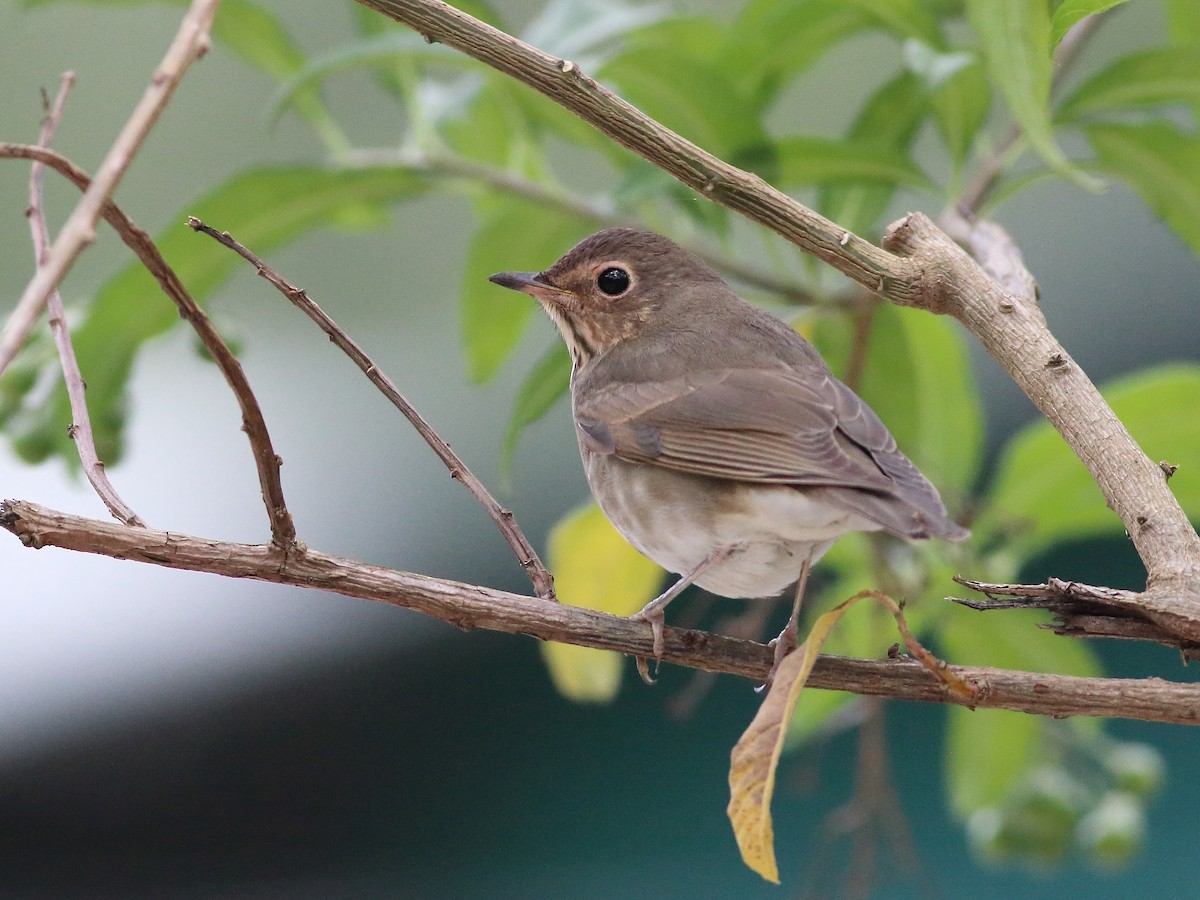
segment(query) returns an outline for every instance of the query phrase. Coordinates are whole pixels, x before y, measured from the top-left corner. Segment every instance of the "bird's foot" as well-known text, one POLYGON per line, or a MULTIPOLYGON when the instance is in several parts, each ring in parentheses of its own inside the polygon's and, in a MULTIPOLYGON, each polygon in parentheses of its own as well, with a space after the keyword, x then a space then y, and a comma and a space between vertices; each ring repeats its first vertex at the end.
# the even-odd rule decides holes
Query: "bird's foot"
POLYGON ((774 657, 772 666, 764 683, 754 689, 760 693, 769 690, 776 674, 784 658, 798 646, 798 626, 794 620, 789 620, 789 622, 776 638, 769 642, 768 646, 774 648, 774 657))
MULTIPOLYGON (((661 662, 665 647, 664 629, 665 623, 665 615, 661 608, 650 609, 653 604, 649 604, 646 608, 630 616, 630 620, 647 622, 652 628, 652 651, 655 662, 655 676, 661 662)), ((646 657, 636 657, 636 663, 639 674, 645 683, 651 685, 655 683, 657 679, 651 676, 646 657)))

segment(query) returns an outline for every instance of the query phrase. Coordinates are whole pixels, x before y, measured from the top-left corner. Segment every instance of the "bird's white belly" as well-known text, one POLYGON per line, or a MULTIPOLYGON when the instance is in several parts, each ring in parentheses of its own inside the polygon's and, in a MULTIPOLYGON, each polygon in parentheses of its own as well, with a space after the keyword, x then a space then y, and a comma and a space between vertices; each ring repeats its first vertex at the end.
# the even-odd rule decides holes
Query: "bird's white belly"
POLYGON ((798 579, 804 561, 815 562, 842 533, 851 530, 872 530, 878 527, 856 515, 811 498, 802 490, 783 486, 738 484, 681 473, 655 466, 634 464, 598 454, 584 453, 584 463, 593 492, 609 520, 634 547, 668 571, 687 574, 716 550, 727 554, 704 571, 695 584, 725 597, 765 597, 777 595, 798 579))

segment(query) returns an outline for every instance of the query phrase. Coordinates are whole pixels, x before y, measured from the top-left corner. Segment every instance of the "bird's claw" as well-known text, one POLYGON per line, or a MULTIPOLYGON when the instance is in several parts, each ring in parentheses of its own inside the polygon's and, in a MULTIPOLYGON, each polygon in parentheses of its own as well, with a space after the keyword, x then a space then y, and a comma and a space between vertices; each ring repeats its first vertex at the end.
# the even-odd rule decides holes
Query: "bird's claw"
MULTIPOLYGON (((655 662, 655 674, 656 676, 665 650, 665 639, 664 635, 665 615, 661 610, 655 610, 649 611, 643 610, 631 616, 631 620, 647 622, 651 626, 652 632, 652 651, 655 662)), ((648 664, 645 657, 636 657, 636 663, 639 674, 646 684, 653 685, 658 680, 650 675, 648 664)))

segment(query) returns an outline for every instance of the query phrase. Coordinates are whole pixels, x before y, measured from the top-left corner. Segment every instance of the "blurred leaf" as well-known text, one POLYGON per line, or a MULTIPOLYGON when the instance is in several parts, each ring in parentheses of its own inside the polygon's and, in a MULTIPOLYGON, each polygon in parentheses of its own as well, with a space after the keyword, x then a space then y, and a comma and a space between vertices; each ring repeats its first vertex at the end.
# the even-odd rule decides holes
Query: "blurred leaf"
POLYGON ((918 0, 846 0, 846 5, 857 7, 870 16, 876 23, 900 37, 914 39, 932 47, 941 48, 944 44, 944 39, 936 18, 930 11, 929 5, 918 0))
MULTIPOLYGON (((430 44, 412 30, 390 30, 337 47, 333 51, 313 57, 283 82, 272 101, 272 107, 275 114, 298 102, 298 98, 317 84, 333 75, 365 68, 393 72, 397 61, 416 61, 436 64, 464 71, 475 72, 478 66, 472 59, 440 43, 430 44)), ((393 87, 399 87, 399 83, 389 78, 393 87)))
POLYGON ((729 27, 724 52, 715 60, 713 68, 740 82, 746 95, 760 112, 771 104, 784 84, 810 66, 844 39, 872 25, 872 17, 861 9, 839 0, 751 0, 729 27))
MULTIPOLYGON (((975 526, 978 532, 1004 533, 1006 523, 1017 521, 1028 523, 1028 528, 1006 539, 1005 549, 1024 560, 1062 540, 1124 533, 1120 519, 1108 508, 1101 493, 1083 466, 1048 423, 1040 421, 1023 429, 1005 446, 999 461, 995 481, 975 526)), ((1103 393, 1117 415, 1152 460, 1164 460, 1181 467, 1169 483, 1175 495, 1192 519, 1200 519, 1200 418, 1191 414, 1200 405, 1200 366, 1177 363, 1137 373, 1109 385, 1103 393)))
MULTIPOLYGON (((946 791, 953 814, 962 821, 981 808, 1000 804, 1039 760, 1041 727, 1035 716, 1001 709, 968 709, 955 706, 948 710, 945 750, 946 791)), ((947 655, 952 662, 959 659, 947 649, 947 655)))
MULTIPOLYGON (((949 500, 967 495, 978 473, 983 447, 983 422, 978 393, 963 334, 952 319, 890 304, 875 305, 862 373, 856 389, 893 433, 901 450, 948 495, 949 500)), ((844 373, 851 353, 854 326, 847 320, 823 318, 818 324, 815 340, 824 356, 837 372, 844 373)))
POLYGON ((1071 27, 1087 16, 1108 10, 1127 1, 1125 0, 1063 0, 1054 13, 1052 22, 1051 37, 1051 46, 1056 47, 1062 40, 1071 27))
POLYGON ((845 181, 872 181, 884 184, 927 188, 931 185, 924 173, 907 158, 872 141, 862 141, 852 138, 841 140, 812 137, 793 137, 780 140, 776 143, 779 171, 776 179, 778 186, 785 189, 798 186, 845 181))
POLYGON ((515 348, 537 304, 532 297, 496 286, 488 281, 489 276, 501 271, 545 269, 593 227, 577 217, 527 201, 506 200, 502 203, 479 203, 478 226, 472 236, 461 291, 461 324, 469 375, 474 381, 485 381, 491 378, 515 348))
MULTIPOLYGON (((553 528, 548 539, 548 563, 554 574, 557 593, 561 601, 624 616, 632 615, 654 598, 664 571, 632 548, 611 525, 597 506, 590 502, 573 511, 553 528)), ((619 688, 623 657, 617 653, 553 642, 543 642, 541 647, 556 688, 565 696, 577 702, 605 703, 613 700, 619 688)))
POLYGON ((1200 44, 1200 5, 1193 0, 1167 0, 1166 6, 1168 25, 1168 33, 1173 44, 1200 44))
POLYGON ((1174 102, 1200 102, 1200 45, 1191 47, 1171 47, 1148 50, 1121 57, 1090 78, 1057 106, 1055 113, 1059 121, 1070 121, 1100 112, 1174 102))
POLYGON ((1190 246, 1195 253, 1200 254, 1200 139, 1165 121, 1154 121, 1136 125, 1096 124, 1087 127, 1086 132, 1101 165, 1126 181, 1152 210, 1190 246))
MULTIPOLYGON (((951 708, 949 712, 946 753, 947 792, 953 812, 962 820, 981 808, 1000 804, 1043 757, 1041 742, 1045 721, 1035 716, 1003 710, 951 708)), ((1088 644, 1037 627, 1049 618, 1045 612, 1012 610, 995 613, 982 613, 956 605, 947 607, 938 631, 938 644, 950 664, 993 666, 1016 670, 1095 677, 1102 672, 1088 644)))
POLYGON ((615 49, 620 47, 620 39, 629 32, 663 18, 670 10, 665 4, 646 4, 634 5, 618 0, 551 0, 522 33, 522 39, 533 47, 563 59, 571 60, 584 70, 596 68, 613 55, 615 49))
POLYGON ((991 80, 997 85, 1026 138, 1037 153, 1055 170, 1089 189, 1098 189, 1100 183, 1072 166, 1054 141, 1049 112, 1049 101, 1052 73, 1052 48, 1047 0, 965 0, 969 21, 978 37, 991 80))
POLYGON ((712 66, 710 61, 695 59, 672 48, 662 47, 651 55, 638 46, 614 57, 604 70, 605 77, 616 85, 624 98, 663 124, 718 156, 729 157, 750 148, 759 148, 769 143, 752 102, 723 71, 712 66))
POLYGON ((565 345, 560 341, 555 341, 526 377, 519 390, 514 408, 510 416, 502 447, 499 465, 502 472, 509 472, 521 434, 525 428, 542 418, 568 390, 571 371, 571 360, 565 345))
MULTIPOLYGON (((423 190, 425 182, 409 173, 395 170, 337 171, 309 168, 280 168, 243 172, 188 206, 186 212, 228 232, 261 255, 318 227, 364 221, 363 208, 384 209, 423 190)), ((88 384, 88 398, 99 455, 111 465, 120 458, 126 384, 140 345, 181 322, 175 306, 161 294, 158 284, 136 260, 102 286, 85 319, 73 335, 79 363, 88 384)), ((183 211, 174 218, 177 223, 156 239, 156 244, 195 299, 201 303, 222 285, 234 268, 247 265, 232 252, 187 228, 183 211)), ((55 452, 74 466, 78 457, 65 429, 71 419, 65 391, 59 388, 15 428, 14 446, 28 461, 40 461, 55 452)))
MULTIPOLYGON (((882 152, 905 158, 920 125, 929 110, 929 98, 919 79, 910 72, 904 72, 882 86, 867 101, 857 116, 847 137, 864 145, 873 145, 882 152)), ((894 193, 894 185, 882 185, 877 182, 851 185, 827 185, 822 188, 818 204, 820 210, 837 224, 856 233, 866 232, 885 211, 894 193)))
POLYGON ((976 136, 986 122, 991 102, 991 90, 983 66, 976 61, 957 71, 935 90, 932 100, 937 127, 953 163, 957 169, 961 167, 970 152, 976 136))

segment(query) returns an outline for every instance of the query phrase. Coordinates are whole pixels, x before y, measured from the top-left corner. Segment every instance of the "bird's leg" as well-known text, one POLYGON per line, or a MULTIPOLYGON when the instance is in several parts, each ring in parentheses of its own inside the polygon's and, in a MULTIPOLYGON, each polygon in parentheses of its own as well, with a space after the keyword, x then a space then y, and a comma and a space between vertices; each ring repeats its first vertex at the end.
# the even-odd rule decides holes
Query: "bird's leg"
POLYGON ((656 662, 660 662, 664 651, 664 638, 663 634, 665 618, 664 611, 667 605, 696 580, 709 566, 722 559, 730 552, 727 547, 712 552, 697 565, 664 592, 644 606, 641 610, 629 617, 634 620, 647 622, 652 626, 653 642, 653 654, 656 662))
POLYGON ((798 645, 798 620, 812 560, 806 559, 802 564, 798 580, 791 614, 784 628, 773 642, 774 646, 774 661, 765 683, 757 689, 760 691, 768 689, 784 657, 798 645))

